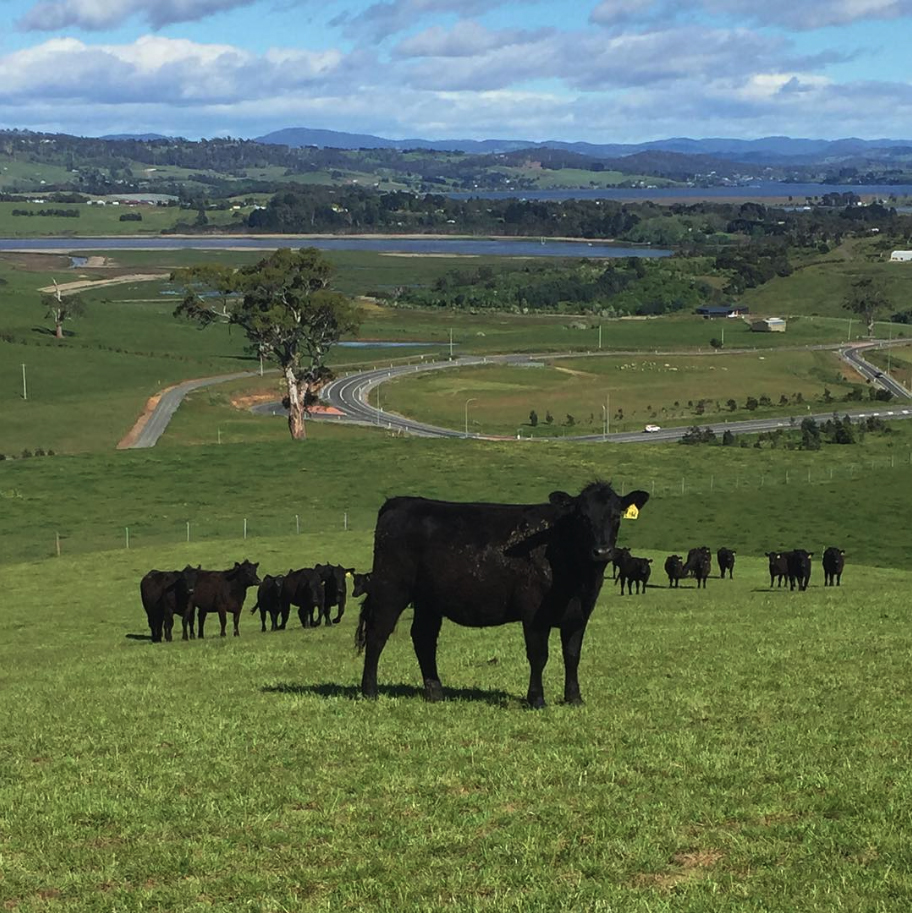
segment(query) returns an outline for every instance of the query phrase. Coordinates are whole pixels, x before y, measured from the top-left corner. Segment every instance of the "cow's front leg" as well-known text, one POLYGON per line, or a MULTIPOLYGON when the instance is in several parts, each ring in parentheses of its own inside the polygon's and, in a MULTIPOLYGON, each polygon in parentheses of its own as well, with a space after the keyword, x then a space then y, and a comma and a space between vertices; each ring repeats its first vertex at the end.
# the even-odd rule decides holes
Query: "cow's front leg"
POLYGON ((220 625, 220 637, 226 637, 226 628, 227 618, 226 613, 224 609, 219 609, 218 613, 220 625))
POLYGON ((547 627, 534 627, 528 623, 523 624, 527 656, 530 666, 530 679, 527 700, 530 706, 536 709, 546 707, 543 692, 542 674, 548 659, 548 641, 551 630, 547 627))
POLYGON ((564 700, 566 704, 583 705, 578 679, 578 669, 581 653, 581 648, 585 631, 585 623, 576 622, 572 624, 566 624, 560 628, 563 658, 565 671, 565 681, 564 700))
POLYGON ((204 627, 207 613, 200 609, 198 615, 198 639, 204 639, 204 627))
POLYGON ((240 610, 233 612, 233 636, 238 637, 239 635, 239 624, 240 610))
POLYGON ((433 612, 416 609, 410 633, 423 678, 426 701, 435 702, 443 699, 443 691, 437 668, 436 659, 437 643, 443 617, 433 612))

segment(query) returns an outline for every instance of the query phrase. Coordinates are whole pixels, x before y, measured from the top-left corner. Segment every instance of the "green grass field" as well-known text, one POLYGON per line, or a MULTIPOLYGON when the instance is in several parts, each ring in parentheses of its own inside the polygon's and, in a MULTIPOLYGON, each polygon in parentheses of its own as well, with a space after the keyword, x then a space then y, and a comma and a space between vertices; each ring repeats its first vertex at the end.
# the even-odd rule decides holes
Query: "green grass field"
MULTIPOLYGON (((272 376, 197 392, 183 404, 158 447, 148 451, 111 450, 149 394, 176 380, 248 366, 240 339, 216 327, 204 332, 170 319, 175 300, 158 295, 158 282, 90 289, 89 312, 60 346, 47 336, 34 289, 62 276, 65 258, 0 259, 0 351, 0 452, 49 447, 75 453, 0 461, 0 585, 8 615, 0 654, 0 908, 19 911, 436 911, 864 911, 893 913, 912 896, 912 851, 908 848, 910 626, 907 518, 912 510, 912 428, 899 421, 891 433, 815 453, 779 449, 425 440, 310 421, 307 443, 291 443, 283 420, 255 418, 231 400, 277 386, 272 376), (439 659, 448 701, 425 705, 405 615, 382 657, 378 703, 357 699, 361 662, 353 651, 354 602, 337 628, 259 634, 259 619, 244 613, 240 638, 206 640, 152 646, 138 596, 138 580, 151 567, 226 567, 246 555, 271 574, 325 560, 367 569, 377 509, 392 494, 517 502, 541 501, 558 487, 574 493, 596 476, 653 494, 638 520, 622 524, 621 543, 655 560, 648 594, 621 598, 607 582, 587 635, 580 675, 586 707, 561 706, 562 667, 556 641, 544 681, 550 707, 537 714, 523 707, 528 675, 520 628, 443 629, 439 659), (667 591, 660 568, 665 555, 703 544, 737 549, 736 580, 667 591), (817 552, 808 593, 769 590, 764 551, 796 546, 817 552), (844 586, 823 589, 818 555, 830 543, 847 550, 844 586), (21 400, 21 362, 28 366, 29 400, 21 400)), ((597 417, 604 383, 614 374, 640 410, 645 380, 666 399, 703 389, 709 374, 679 370, 688 364, 731 368, 746 393, 813 392, 839 369, 826 353, 769 351, 744 356, 579 358, 548 368, 506 372, 565 396, 564 379, 591 392, 597 417), (653 373, 615 366, 661 362, 653 373)), ((459 352, 595 348, 597 330, 567 330, 568 320, 370 310, 361 331, 366 339, 446 341, 452 327, 459 352)), ((615 348, 705 347, 719 325, 681 321, 614 321, 602 338, 615 348)), ((347 255, 344 281, 351 292, 416 271, 425 282, 443 262, 347 255)), ((187 265, 188 253, 116 255, 124 271, 187 265)), ((337 350, 338 364, 389 357, 382 349, 337 350)), ((815 323, 791 321, 787 343, 815 323)), ((751 336, 760 345, 783 345, 777 336, 751 336)))
MULTIPOLYGON (((13 238, 48 237, 60 237, 63 244, 74 237, 159 234, 162 230, 174 228, 178 223, 193 224, 197 214, 195 210, 183 210, 177 207, 149 206, 128 206, 18 202, 14 203, 0 202, 0 237, 13 238), (55 216, 13 216, 13 210, 25 210, 37 212, 44 209, 76 209, 81 213, 78 218, 55 216), (120 216, 126 213, 142 214, 142 221, 120 221, 120 216)), ((241 215, 238 211, 224 210, 209 210, 206 215, 211 225, 227 226, 240 221, 241 215)))
POLYGON ((646 449, 405 440, 363 431, 343 439, 318 433, 306 446, 277 442, 23 460, 0 464, 0 587, 12 609, 0 648, 0 903, 13 910, 403 910, 894 910, 912 890, 908 826, 909 678, 912 669, 905 519, 912 504, 911 468, 888 460, 908 454, 909 436, 898 430, 895 438, 818 454, 667 447, 646 449), (656 492, 637 521, 623 523, 622 542, 655 559, 652 586, 645 597, 620 597, 608 581, 589 629, 581 669, 585 708, 560 706, 562 667, 556 649, 544 679, 551 707, 537 714, 522 707, 528 676, 519 627, 472 631, 445 624, 439 649, 447 702, 425 705, 405 616, 382 657, 378 703, 356 700, 361 664, 351 645, 358 606, 352 604, 338 628, 261 635, 258 620, 244 613, 241 638, 150 646, 137 583, 146 569, 196 563, 219 568, 248 555, 267 573, 327 559, 366 569, 376 508, 388 493, 535 501, 557 486, 574 491, 595 474, 656 492), (840 589, 824 590, 817 559, 808 593, 769 591, 763 549, 832 542, 847 548, 848 566, 840 589), (703 542, 738 548, 735 580, 667 591, 660 570, 664 554, 703 542), (52 557, 55 526, 63 527, 62 558, 52 557), (123 548, 125 523, 134 524, 131 550, 123 548), (250 539, 240 539, 240 517, 249 515, 250 539), (293 534, 293 512, 301 514, 302 534, 293 534))
POLYGON ((408 376, 383 385, 381 393, 384 409, 448 428, 464 428, 468 399, 472 399, 469 431, 487 434, 515 434, 519 428, 535 435, 599 433, 605 428, 604 411, 609 407, 612 431, 640 430, 648 421, 671 425, 689 425, 724 419, 734 421, 771 414, 806 415, 808 411, 826 410, 823 397, 827 388, 838 402, 854 386, 845 379, 845 366, 833 351, 782 351, 756 355, 735 355, 624 357, 608 356, 551 360, 544 359, 537 368, 522 366, 485 366, 408 376), (745 408, 747 397, 768 397, 769 404, 753 412, 745 408), (535 410, 540 420, 534 431, 528 427, 530 411, 535 410), (547 412, 553 416, 554 424, 544 423, 547 412), (566 416, 573 415, 575 423, 570 425, 566 416), (726 404, 734 399, 734 411, 726 404), (695 408, 702 401, 703 413, 695 408))

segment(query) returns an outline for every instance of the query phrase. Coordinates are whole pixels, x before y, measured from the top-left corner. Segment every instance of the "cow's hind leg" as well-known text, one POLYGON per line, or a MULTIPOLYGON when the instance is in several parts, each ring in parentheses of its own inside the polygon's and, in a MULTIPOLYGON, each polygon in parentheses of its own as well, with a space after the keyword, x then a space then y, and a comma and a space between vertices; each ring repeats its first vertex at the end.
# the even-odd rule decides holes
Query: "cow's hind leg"
POLYGON ((546 706, 543 691, 542 675, 548 659, 548 642, 551 628, 534 627, 527 623, 523 624, 527 656, 530 666, 530 679, 527 700, 532 708, 539 709, 546 706))
POLYGON ((240 606, 236 611, 233 612, 233 636, 238 637, 239 635, 239 619, 241 612, 240 606))
POLYGON ((376 591, 369 594, 362 604, 356 636, 356 645, 364 650, 365 658, 361 684, 362 695, 370 700, 378 697, 377 672, 379 658, 389 637, 392 633, 400 616, 410 601, 407 593, 377 586, 376 591))
POLYGON ((442 623, 442 616, 434 612, 416 608, 411 629, 411 636, 420 667, 425 689, 425 699, 430 702, 443 700, 443 691, 438 672, 436 660, 437 642, 442 623))

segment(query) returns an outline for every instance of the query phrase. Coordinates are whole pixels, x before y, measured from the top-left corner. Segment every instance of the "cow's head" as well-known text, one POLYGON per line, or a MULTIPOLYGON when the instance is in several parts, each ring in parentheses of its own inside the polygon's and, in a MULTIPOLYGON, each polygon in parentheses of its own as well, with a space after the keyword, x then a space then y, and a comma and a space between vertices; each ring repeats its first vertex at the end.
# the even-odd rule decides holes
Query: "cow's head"
POLYGON ((192 593, 196 585, 198 575, 201 570, 201 565, 194 567, 187 565, 180 573, 181 577, 186 588, 189 593, 192 593))
POLYGON ((640 510, 650 498, 646 491, 635 491, 623 496, 616 494, 607 482, 597 481, 586 486, 578 496, 573 497, 562 491, 553 492, 549 497, 550 504, 558 508, 560 518, 571 518, 578 532, 578 543, 592 561, 607 562, 613 558, 622 515, 633 504, 640 510))
POLYGON ((353 585, 352 596, 357 597, 368 594, 371 576, 371 572, 353 573, 353 585))
POLYGON ((232 572, 232 576, 243 584, 247 588, 259 585, 262 581, 258 576, 257 571, 259 562, 253 564, 246 559, 240 563, 235 562, 232 572))

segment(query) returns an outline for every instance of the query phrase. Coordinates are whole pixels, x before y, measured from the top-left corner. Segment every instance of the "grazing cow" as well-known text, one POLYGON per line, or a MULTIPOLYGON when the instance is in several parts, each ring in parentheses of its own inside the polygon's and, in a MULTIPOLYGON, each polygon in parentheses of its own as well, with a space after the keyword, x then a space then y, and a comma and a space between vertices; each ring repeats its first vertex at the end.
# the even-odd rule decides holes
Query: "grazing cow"
POLYGON ((683 575, 683 562, 681 557, 677 555, 671 555, 665 560, 664 569, 669 581, 669 588, 673 587, 678 588, 680 579, 683 575))
POLYGON ((204 625, 207 614, 214 612, 218 614, 220 623, 220 636, 226 636, 226 618, 228 614, 233 614, 234 636, 239 636, 239 620, 247 589, 258 585, 262 582, 257 575, 258 563, 252 563, 245 559, 242 563, 235 563, 231 569, 220 571, 199 571, 193 595, 193 604, 198 610, 198 635, 201 640, 204 636, 204 625))
POLYGON ((628 549, 623 549, 616 579, 620 581, 621 595, 624 595, 624 589, 626 583, 628 594, 632 595, 634 583, 636 586, 636 593, 640 595, 640 587, 642 583, 642 594, 646 593, 646 587, 651 571, 651 559, 636 557, 631 555, 628 549))
POLYGON ((366 572, 362 573, 353 573, 353 583, 352 596, 355 598, 368 594, 370 585, 371 576, 371 572, 366 572))
POLYGON ((735 563, 735 559, 736 551, 723 547, 718 549, 717 554, 717 559, 720 572, 720 578, 724 579, 726 570, 729 572, 729 579, 733 579, 733 570, 735 563))
POLYGON ((182 618, 183 640, 194 638, 192 596, 200 568, 187 565, 182 571, 167 571, 151 570, 142 578, 140 586, 141 598, 147 616, 153 644, 161 642, 164 633, 164 640, 171 643, 174 616, 178 615, 182 618))
POLYGON ((788 574, 790 590, 795 590, 796 583, 802 592, 807 589, 811 573, 811 558, 814 552, 808 552, 802 549, 796 549, 787 553, 788 574))
POLYGON ((845 552, 835 547, 827 547, 822 556, 822 561, 825 578, 825 586, 840 586, 841 578, 844 567, 844 560, 845 552))
MULTIPOLYGON (((321 575, 324 587, 324 598, 323 615, 326 625, 330 625, 330 608, 334 605, 338 607, 336 617, 331 624, 338 624, 344 614, 347 592, 346 577, 354 573, 354 568, 346 568, 340 565, 318 564, 314 567, 321 575)), ((319 617, 317 623, 321 623, 319 617)))
POLYGON ((328 610, 324 610, 324 583, 320 571, 315 568, 303 568, 289 571, 285 576, 282 594, 282 622, 280 627, 285 628, 292 604, 297 606, 300 623, 305 628, 317 626, 324 614, 328 615, 328 610))
POLYGON ((633 504, 642 509, 650 495, 639 490, 620 497, 606 482, 593 482, 575 497, 560 491, 551 494, 548 503, 525 505, 434 501, 412 496, 389 499, 379 511, 375 533, 373 569, 368 596, 363 602, 355 642, 366 654, 361 686, 364 697, 377 698, 377 666, 382 651, 402 612, 411 603, 415 609, 410 633, 423 677, 426 699, 433 701, 444 697, 436 660, 438 634, 444 617, 469 627, 487 627, 512 622, 522 622, 530 671, 527 699, 531 707, 545 706, 541 675, 548 659, 548 644, 551 628, 560 628, 565 674, 564 701, 581 704, 578 669, 583 636, 600 591, 607 563, 613 556, 622 514, 633 504))
POLYGON ((778 579, 778 586, 781 587, 784 579, 788 578, 788 552, 771 552, 766 553, 769 561, 770 587, 772 588, 775 580, 778 579))
POLYGON ((685 563, 682 570, 682 576, 692 575, 697 580, 697 588, 706 588, 706 580, 710 576, 712 567, 710 550, 707 546, 703 546, 690 549, 685 563))
POLYGON ((282 602, 281 598, 284 575, 265 575, 258 588, 256 601, 251 610, 252 615, 259 609, 261 617, 261 632, 265 632, 267 614, 271 617, 271 631, 278 630, 279 626, 278 622, 282 609, 282 602))

